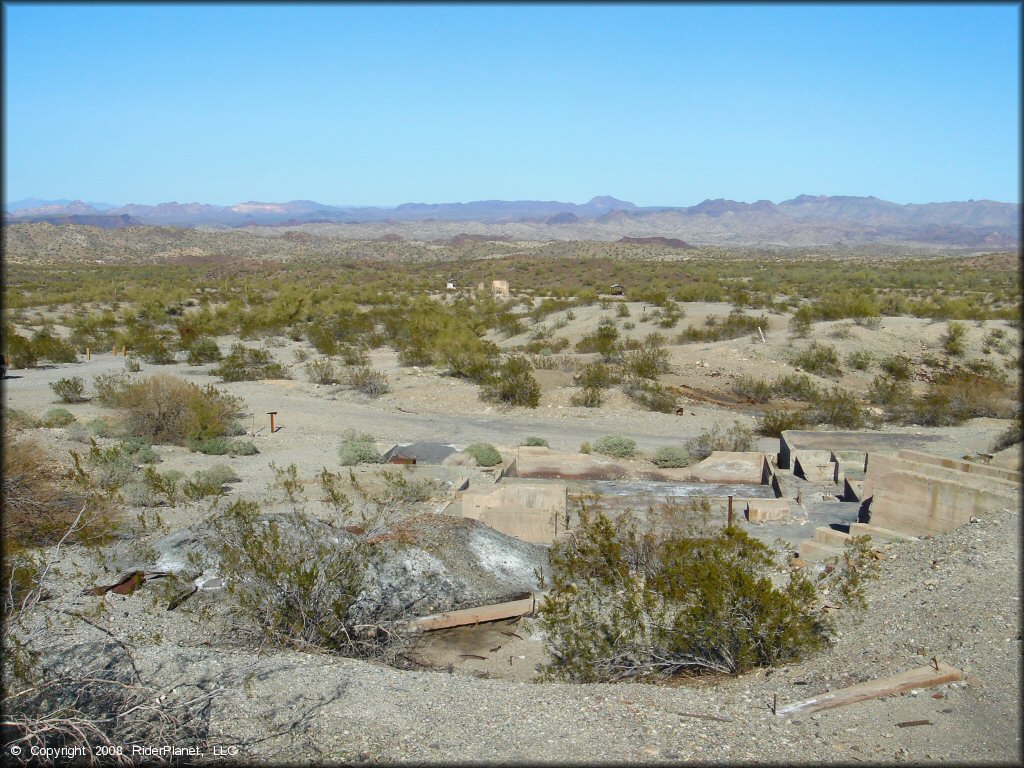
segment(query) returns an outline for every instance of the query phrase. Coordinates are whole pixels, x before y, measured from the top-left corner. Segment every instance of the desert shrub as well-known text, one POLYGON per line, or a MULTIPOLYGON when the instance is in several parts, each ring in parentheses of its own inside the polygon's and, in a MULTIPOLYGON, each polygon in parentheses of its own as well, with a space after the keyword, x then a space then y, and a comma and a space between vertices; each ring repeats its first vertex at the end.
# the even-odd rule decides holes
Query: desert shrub
POLYGON ((1006 331, 1000 328, 992 328, 985 335, 982 342, 982 350, 983 354, 990 354, 993 350, 1001 354, 1007 354, 1011 349, 1009 341, 1006 338, 1006 331))
POLYGON ((635 441, 629 438, 617 435, 605 435, 595 441, 592 448, 593 452, 617 458, 628 458, 634 456, 637 450, 637 445, 635 441))
POLYGON ((55 408, 47 411, 43 416, 41 420, 42 427, 62 427, 74 423, 76 420, 73 414, 63 408, 55 408))
POLYGON ((132 373, 141 371, 141 365, 138 360, 138 358, 133 355, 129 355, 124 358, 124 367, 126 371, 132 373))
POLYGON ((696 538, 670 530, 657 533, 643 530, 630 514, 615 518, 584 508, 580 509, 580 523, 570 538, 551 547, 547 598, 538 613, 551 661, 541 669, 545 678, 582 682, 601 682, 685 672, 741 673, 757 666, 787 663, 826 644, 828 625, 814 613, 816 591, 811 580, 796 571, 782 590, 773 586, 768 571, 774 564, 769 548, 734 527, 696 538))
POLYGON ((121 372, 108 373, 96 375, 93 380, 93 385, 96 391, 97 400, 102 404, 109 407, 114 407, 118 406, 131 380, 127 373, 121 372))
POLYGON ((792 356, 791 364, 808 372, 822 376, 837 377, 841 374, 839 357, 835 347, 817 342, 812 342, 808 347, 792 356))
POLYGON ((750 399, 757 403, 766 403, 771 399, 773 392, 772 384, 762 378, 745 375, 741 375, 734 382, 732 388, 737 395, 750 399))
POLYGON ((704 328, 690 326, 684 329, 677 337, 677 343, 683 344, 698 342, 708 342, 733 339, 752 334, 756 334, 759 327, 763 329, 771 326, 768 316, 751 316, 744 314, 741 310, 733 309, 724 321, 719 322, 718 318, 712 315, 706 319, 704 328))
MULTIPOLYGON (((9 553, 25 548, 55 543, 68 529, 76 518, 79 508, 73 495, 69 492, 64 478, 37 438, 23 436, 15 437, 10 430, 10 425, 5 418, 2 453, 3 527, 2 545, 5 562, 9 553)), ((9 562, 4 563, 4 576, 8 575, 9 562)))
POLYGON ((377 656, 392 637, 376 627, 382 620, 383 606, 361 599, 379 552, 362 537, 310 517, 298 507, 286 517, 265 517, 255 502, 235 501, 214 522, 222 544, 219 553, 222 572, 245 628, 265 641, 284 646, 320 649, 351 656, 377 656))
POLYGON ((805 429, 808 425, 807 415, 802 411, 777 408, 768 409, 759 417, 756 430, 759 434, 770 437, 781 437, 782 431, 805 429))
POLYGON ((962 356, 965 352, 965 342, 964 338, 968 329, 962 322, 952 321, 947 324, 947 329, 940 339, 944 352, 952 356, 962 356))
POLYGON ((593 408, 600 407, 604 402, 604 395, 601 389, 593 387, 586 387, 574 393, 570 396, 570 405, 577 407, 584 407, 593 408))
POLYGON ((926 393, 912 403, 910 417, 916 423, 927 426, 940 426, 957 425, 968 419, 980 417, 1007 418, 1013 414, 1013 405, 1009 388, 1005 382, 975 374, 962 367, 937 375, 929 385, 926 393))
POLYGON ((609 366, 599 362, 596 362, 588 364, 575 374, 574 379, 574 383, 580 387, 594 389, 605 389, 615 385, 618 379, 613 369, 609 366))
POLYGON ((666 300, 661 310, 661 316, 658 322, 659 327, 667 329, 674 328, 680 319, 685 316, 685 310, 675 302, 670 300, 666 300))
POLYGON ((344 466, 352 466, 367 463, 381 463, 381 455, 375 445, 374 437, 366 433, 360 433, 349 428, 341 434, 341 443, 339 447, 339 461, 344 466))
POLYGON ((50 387, 57 396, 60 402, 69 403, 85 402, 86 398, 83 396, 84 390, 84 380, 80 377, 61 378, 58 381, 50 383, 50 387))
POLYGON ((585 441, 580 444, 579 449, 579 453, 588 455, 592 453, 592 447, 590 443, 585 441))
POLYGON ((908 381, 911 377, 913 373, 913 366, 911 360, 904 355, 897 354, 882 358, 879 362, 880 369, 891 379, 897 381, 908 381))
POLYGON ((621 365, 625 376, 656 380, 660 374, 668 372, 669 368, 668 361, 668 352, 662 347, 646 345, 641 348, 623 353, 621 365))
POLYGON ((262 348, 252 348, 239 344, 234 344, 229 354, 221 360, 219 364, 211 370, 211 374, 218 376, 225 382, 248 381, 287 378, 287 372, 283 366, 273 360, 269 351, 262 348))
POLYGON ((307 377, 311 383, 324 385, 333 383, 337 381, 335 365, 330 358, 325 357, 307 362, 304 367, 307 377))
POLYGON ((349 370, 346 375, 346 382, 349 387, 371 398, 376 398, 388 392, 390 388, 386 375, 382 372, 369 367, 356 367, 349 370))
POLYGON ((751 450, 753 445, 753 431, 736 421, 727 429, 723 429, 720 424, 703 432, 686 443, 686 447, 695 461, 700 461, 708 457, 715 451, 724 451, 739 452, 751 450))
POLYGON ((157 374, 126 384, 113 399, 115 404, 124 410, 125 429, 129 435, 144 438, 154 443, 167 443, 183 445, 190 440, 203 440, 228 434, 239 411, 239 401, 234 397, 222 392, 211 385, 203 387, 168 374, 157 374))
POLYGON ((830 337, 838 339, 848 339, 851 335, 851 324, 847 323, 841 323, 833 327, 829 332, 830 337))
POLYGON ((33 333, 30 342, 34 351, 33 356, 38 359, 43 359, 55 363, 69 363, 77 361, 77 353, 73 346, 51 332, 49 328, 45 327, 33 333))
POLYGON ((852 394, 838 387, 834 387, 829 390, 820 392, 813 402, 811 410, 811 417, 821 423, 852 429, 857 429, 863 426, 865 422, 865 414, 856 397, 852 394))
POLYGON ((627 303, 623 301, 624 302, 619 302, 616 308, 616 316, 620 318, 626 318, 630 317, 630 312, 629 307, 627 303))
POLYGON ((123 488, 133 481, 138 473, 135 461, 130 450, 125 449, 124 444, 101 448, 93 441, 87 457, 87 462, 95 471, 96 481, 101 488, 116 491, 123 488))
POLYGON ((814 313, 811 307, 805 305, 798 308, 793 314, 790 319, 789 326, 789 332, 791 336, 798 338, 806 338, 813 327, 814 313))
POLYGON ((502 462, 502 457, 498 451, 492 444, 486 443, 475 443, 466 447, 462 452, 474 458, 478 466, 487 467, 495 466, 502 462))
POLYGON ((632 400, 643 407, 655 412, 668 413, 673 412, 676 407, 676 397, 659 382, 636 378, 630 378, 623 384, 623 392, 632 400))
POLYGON ((157 463, 162 460, 153 448, 151 444, 144 440, 137 438, 130 438, 121 442, 120 447, 136 464, 148 464, 157 463))
POLYGON ((222 358, 222 354, 219 347, 214 339, 207 337, 200 337, 193 340, 186 348, 186 356, 187 362, 191 365, 199 365, 212 362, 219 362, 222 358))
POLYGON ((186 443, 190 450, 206 455, 218 455, 242 456, 258 454, 258 450, 252 441, 233 440, 223 436, 219 436, 201 439, 191 439, 186 443))
POLYGON ((525 438, 521 444, 522 446, 543 447, 549 447, 549 444, 547 440, 543 438, 530 436, 530 437, 525 438))
POLYGON ((595 332, 581 338, 574 347, 578 353, 590 353, 595 352, 600 354, 603 360, 610 360, 616 357, 617 351, 617 343, 619 336, 618 330, 610 319, 604 318, 599 324, 595 332))
POLYGON ((104 418, 96 418, 88 422, 86 426, 91 433, 98 437, 110 437, 114 436, 116 429, 111 420, 104 418))
POLYGON ((1024 438, 1024 411, 1018 408, 1011 425, 998 436, 994 442, 991 451, 996 452, 1001 451, 1011 446, 1021 443, 1024 438))
POLYGON ((481 389, 481 399, 504 403, 509 405, 536 408, 540 400, 540 386, 533 375, 531 365, 525 357, 512 356, 501 364, 490 382, 481 389))
POLYGON ((846 365, 855 370, 867 371, 873 361, 873 356, 871 352, 866 350, 857 350, 848 354, 845 360, 846 365))
POLYGON ((651 461, 660 468, 678 468, 688 466, 691 461, 690 455, 684 446, 665 446, 656 450, 652 456, 651 461))
POLYGON ((818 394, 818 388, 806 374, 787 374, 781 376, 772 383, 772 390, 776 396, 799 401, 813 401, 818 394))
POLYGON ((5 406, 3 412, 4 417, 3 422, 5 428, 18 431, 26 429, 32 429, 41 425, 38 419, 25 411, 5 406))
POLYGON ((911 385, 908 381, 895 378, 890 375, 880 374, 873 379, 868 393, 870 402, 884 406, 899 407, 907 405, 912 397, 911 385))
POLYGON ((230 483, 239 482, 241 479, 233 468, 225 464, 218 464, 206 469, 197 471, 194 476, 200 481, 218 485, 225 485, 230 483))

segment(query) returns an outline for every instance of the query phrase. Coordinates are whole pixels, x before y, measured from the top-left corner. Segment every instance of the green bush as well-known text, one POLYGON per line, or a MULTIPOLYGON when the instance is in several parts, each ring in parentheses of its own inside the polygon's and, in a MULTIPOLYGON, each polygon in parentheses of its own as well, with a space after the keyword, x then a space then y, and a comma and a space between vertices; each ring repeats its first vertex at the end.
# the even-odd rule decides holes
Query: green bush
POLYGON ((584 407, 593 408, 600 407, 604 401, 604 395, 601 389, 590 387, 586 387, 570 395, 570 405, 577 407, 584 407))
POLYGON ((47 411, 43 416, 41 422, 42 426, 47 427, 62 427, 74 423, 76 420, 75 416, 65 409, 61 408, 55 408, 47 411))
POLYGON ((766 409, 759 418, 756 431, 762 435, 770 437, 781 437, 782 432, 788 430, 802 430, 808 426, 807 416, 803 411, 778 408, 766 409))
POLYGON ((596 331, 592 334, 584 336, 575 346, 576 351, 580 353, 591 353, 596 352, 600 354, 603 360, 612 360, 617 354, 619 332, 612 320, 605 318, 600 322, 596 331))
POLYGON ((859 429, 864 425, 866 417, 864 412, 855 396, 838 387, 834 387, 830 390, 820 392, 812 404, 812 417, 819 422, 849 429, 859 429))
POLYGON ((191 365, 199 365, 212 362, 219 362, 222 358, 222 354, 217 344, 214 339, 206 337, 200 337, 193 340, 186 348, 187 362, 191 365))
POLYGON ((996 438, 991 449, 993 453, 1001 451, 1011 446, 1021 443, 1024 438, 1024 412, 1019 408, 1013 419, 1013 423, 996 438))
POLYGON ((623 353, 621 365, 625 376, 646 379, 656 380, 660 374, 668 372, 669 368, 668 361, 668 352, 663 348, 655 346, 645 346, 641 348, 623 353))
POLYGON ((525 357, 513 356, 502 363, 491 381, 481 389, 481 399, 504 403, 509 405, 536 408, 540 400, 540 386, 533 375, 531 365, 525 357))
POLYGON ((381 455, 375 445, 375 438, 371 435, 350 429, 344 431, 341 436, 342 441, 339 447, 339 459, 342 466, 353 466, 368 463, 381 463, 381 455))
POLYGON ((808 306, 801 306, 792 314, 789 324, 789 332, 791 336, 798 338, 806 338, 809 334, 813 326, 814 314, 812 309, 808 306))
POLYGON ((238 399, 220 391, 211 385, 203 387, 168 374, 161 373, 134 381, 124 378, 108 388, 97 381, 97 390, 102 392, 107 404, 123 409, 126 433, 132 436, 143 438, 157 444, 166 443, 185 445, 188 441, 203 440, 224 435, 232 430, 240 405, 238 399))
POLYGON ((586 365, 574 375, 574 383, 578 386, 589 389, 605 389, 615 385, 618 379, 613 369, 609 366, 599 362, 594 362, 586 365))
POLYGON ((965 343, 964 338, 968 329, 962 322, 954 321, 950 321, 947 326, 947 331, 942 335, 940 342, 945 352, 952 356, 962 356, 965 352, 965 343))
POLYGON ((690 453, 682 446, 666 446, 657 449, 651 457, 651 461, 660 468, 678 468, 688 466, 691 462, 690 453))
POLYGON ((337 382, 335 365, 330 358, 325 357, 307 362, 304 367, 307 377, 311 383, 325 385, 337 382))
POLYGON ((885 406, 896 406, 901 407, 909 404, 912 398, 911 384, 907 381, 895 378, 890 375, 880 374, 873 379, 869 392, 869 400, 873 403, 885 406))
POLYGON ((346 382, 349 387, 371 398, 375 398, 387 393, 390 389, 388 379, 384 373, 369 367, 357 367, 349 370, 346 376, 346 382))
POLYGON ((957 425, 968 419, 977 417, 1008 418, 1015 412, 1010 390, 1006 383, 958 367, 935 377, 924 395, 913 402, 909 416, 915 423, 927 426, 942 426, 957 425))
POLYGON ((617 458, 628 458, 635 455, 637 450, 637 445, 634 440, 622 436, 614 435, 606 435, 595 441, 593 445, 593 452, 617 458))
POLYGON ((838 377, 841 373, 839 357, 835 347, 817 342, 812 342, 807 348, 794 354, 791 361, 793 365, 813 374, 830 377, 838 377))
POLYGON ((769 548, 733 526, 696 538, 671 530, 660 532, 644 531, 630 514, 616 518, 581 508, 580 523, 568 540, 553 545, 550 554, 550 584, 546 580, 547 596, 538 613, 551 661, 542 667, 544 678, 586 683, 668 675, 684 671, 737 674, 759 666, 789 663, 826 644, 829 625, 814 612, 816 591, 809 578, 795 570, 785 588, 774 587, 768 573, 774 564, 769 548))
POLYGON ((741 310, 732 310, 724 321, 719 322, 717 316, 709 316, 705 322, 705 328, 690 326, 684 329, 677 337, 677 343, 683 344, 698 342, 709 342, 733 339, 752 334, 757 334, 758 327, 762 329, 770 327, 769 317, 763 315, 757 317, 745 315, 741 310))
POLYGON ((58 381, 50 383, 50 387, 57 396, 60 402, 69 403, 83 402, 87 399, 83 396, 84 390, 84 380, 80 377, 61 378, 58 381))
POLYGON ((776 396, 798 401, 810 402, 816 398, 819 390, 812 380, 806 374, 787 374, 780 377, 773 382, 772 389, 776 396))
POLYGON ((686 447, 695 461, 702 461, 716 451, 743 452, 751 450, 753 445, 753 431, 736 421, 725 431, 719 424, 703 432, 686 443, 686 447))
POLYGON ((897 381, 909 381, 913 373, 913 366, 911 360, 905 356, 900 354, 896 354, 884 358, 880 360, 879 365, 880 369, 891 379, 897 381))
POLYGON ((676 407, 676 397, 659 382, 636 378, 631 378, 624 383, 623 388, 624 393, 633 401, 649 410, 664 413, 672 413, 676 407))
POLYGON ((98 401, 105 406, 112 407, 118 406, 127 389, 131 379, 126 372, 114 372, 105 374, 99 374, 93 378, 93 385, 96 390, 98 401))
POLYGON ((4 416, 3 421, 4 427, 8 427, 13 430, 22 430, 35 428, 41 426, 39 420, 23 410, 13 408, 5 406, 3 412, 4 416))
POLYGON ((365 538, 314 519, 298 508, 286 517, 266 519, 255 502, 237 500, 213 521, 221 544, 218 554, 221 570, 247 630, 273 644, 304 649, 321 649, 349 656, 376 656, 395 634, 375 629, 384 606, 361 599, 370 581, 371 567, 378 562, 378 550, 367 543, 365 538))
POLYGON ((249 441, 232 440, 222 436, 203 439, 193 439, 187 442, 190 450, 206 455, 219 455, 242 456, 258 454, 258 450, 253 442, 249 441))
POLYGON ((288 378, 287 372, 283 366, 273 360, 269 351, 261 348, 252 348, 239 344, 234 344, 229 354, 221 360, 219 364, 210 371, 212 375, 219 376, 223 382, 251 381, 266 379, 277 379, 288 378))
POLYGON ((738 395, 750 399, 757 403, 766 403, 771 399, 773 392, 773 386, 763 378, 757 378, 746 375, 740 375, 733 384, 732 389, 738 395))
POLYGON ((501 455, 493 445, 488 443, 475 443, 466 447, 463 452, 471 456, 476 462, 478 466, 487 467, 495 466, 501 463, 502 459, 501 455))
POLYGON ((853 369, 863 371, 869 368, 873 359, 872 352, 865 350, 857 350, 848 354, 845 360, 847 366, 853 369))
POLYGON ((526 438, 521 444, 522 446, 541 447, 549 447, 549 444, 547 440, 543 438, 530 436, 526 438))

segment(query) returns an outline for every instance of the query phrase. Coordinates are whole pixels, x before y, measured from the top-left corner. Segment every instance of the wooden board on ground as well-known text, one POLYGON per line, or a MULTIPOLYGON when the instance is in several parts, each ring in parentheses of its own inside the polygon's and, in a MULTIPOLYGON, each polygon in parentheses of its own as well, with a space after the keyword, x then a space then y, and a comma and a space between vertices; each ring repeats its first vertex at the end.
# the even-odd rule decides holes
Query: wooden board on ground
POLYGON ((783 706, 775 710, 778 716, 807 715, 822 710, 848 705, 859 701, 893 695, 913 689, 922 689, 960 680, 965 676, 962 671, 942 662, 938 662, 934 665, 930 665, 888 677, 829 692, 813 698, 783 706))
POLYGON ((426 631, 519 617, 533 612, 536 607, 536 598, 532 594, 522 599, 503 603, 439 613, 416 618, 405 623, 405 627, 412 631, 426 631))

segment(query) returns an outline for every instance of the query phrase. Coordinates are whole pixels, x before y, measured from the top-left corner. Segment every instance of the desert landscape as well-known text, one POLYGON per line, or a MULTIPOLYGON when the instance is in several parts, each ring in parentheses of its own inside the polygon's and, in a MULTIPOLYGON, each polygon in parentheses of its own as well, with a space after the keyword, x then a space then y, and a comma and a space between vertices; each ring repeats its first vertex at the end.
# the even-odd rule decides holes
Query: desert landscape
MULTIPOLYGON (((58 693, 92 666, 127 688, 116 696, 100 685, 63 715, 79 728, 102 708, 141 706, 142 719, 115 720, 85 738, 94 747, 166 741, 183 757, 246 762, 685 761, 959 761, 967 738, 980 763, 1019 760, 1019 268, 1012 252, 866 253, 862 251, 667 246, 660 242, 349 239, 292 228, 266 233, 182 232, 146 227, 117 230, 21 222, 5 226, 5 477, 8 607, 22 606, 6 637, 58 693), (662 669, 639 657, 615 672, 573 615, 571 558, 604 524, 661 542, 759 541, 770 561, 742 565, 782 595, 795 578, 810 590, 799 605, 813 634, 785 641, 761 661, 681 653, 662 669), (831 692, 858 703, 819 710, 811 704, 831 692), (345 613, 330 616, 352 577, 345 613)), ((47 742, 22 724, 22 744, 47 742)))

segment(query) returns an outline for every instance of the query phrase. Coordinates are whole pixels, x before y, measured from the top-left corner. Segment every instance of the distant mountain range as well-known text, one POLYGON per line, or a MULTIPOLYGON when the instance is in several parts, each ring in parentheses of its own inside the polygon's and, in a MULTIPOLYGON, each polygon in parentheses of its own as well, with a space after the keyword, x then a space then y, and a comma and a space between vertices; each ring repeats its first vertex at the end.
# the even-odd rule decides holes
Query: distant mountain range
POLYGON ((404 223, 474 222, 484 227, 476 234, 493 235, 498 224, 520 239, 611 239, 641 237, 682 238, 697 245, 763 243, 797 246, 887 242, 1010 249, 1020 245, 1020 204, 985 200, 918 204, 899 204, 871 197, 801 195, 777 204, 767 200, 746 203, 723 199, 707 200, 691 207, 641 206, 609 196, 596 197, 583 204, 548 201, 482 201, 438 204, 408 203, 392 207, 333 206, 306 200, 277 203, 248 202, 226 207, 199 203, 113 206, 79 201, 26 199, 6 205, 4 223, 38 222, 87 225, 105 228, 156 226, 217 228, 298 227, 314 232, 318 225, 351 225, 352 237, 388 232, 388 227, 359 225, 392 225, 396 234, 410 234, 404 223))

